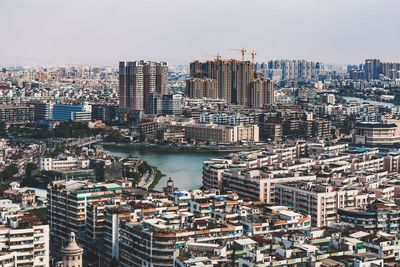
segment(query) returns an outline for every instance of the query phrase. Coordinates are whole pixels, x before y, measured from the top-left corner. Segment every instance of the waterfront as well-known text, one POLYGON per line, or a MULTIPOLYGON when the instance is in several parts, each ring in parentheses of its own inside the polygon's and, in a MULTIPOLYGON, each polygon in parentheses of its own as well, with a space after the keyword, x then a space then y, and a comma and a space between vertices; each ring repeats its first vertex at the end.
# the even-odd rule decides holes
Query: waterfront
POLYGON ((212 157, 211 153, 178 152, 157 151, 120 148, 106 148, 114 155, 120 157, 126 157, 133 156, 142 158, 149 164, 158 168, 165 175, 156 186, 154 190, 161 190, 165 186, 168 179, 170 177, 174 180, 175 186, 181 189, 193 189, 201 187, 202 183, 202 162, 212 157))
POLYGON ((349 101, 356 101, 358 103, 369 103, 369 104, 382 106, 389 107, 395 107, 398 106, 394 104, 389 102, 385 102, 372 100, 363 99, 358 97, 345 96, 341 96, 344 100, 349 101))

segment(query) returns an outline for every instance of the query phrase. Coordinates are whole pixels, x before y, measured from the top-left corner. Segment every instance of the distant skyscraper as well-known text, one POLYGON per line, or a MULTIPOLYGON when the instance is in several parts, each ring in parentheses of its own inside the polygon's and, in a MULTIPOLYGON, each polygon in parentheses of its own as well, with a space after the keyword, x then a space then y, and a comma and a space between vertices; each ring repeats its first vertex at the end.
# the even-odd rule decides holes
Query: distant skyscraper
POLYGON ((120 62, 119 67, 119 104, 120 108, 128 109, 133 110, 144 110, 144 88, 143 61, 137 61, 135 62, 120 62))
POLYGON ((273 81, 268 79, 264 81, 264 85, 266 93, 266 97, 265 104, 267 105, 271 105, 275 104, 275 87, 273 81))
POLYGON ((399 79, 400 77, 400 63, 396 62, 381 62, 381 71, 384 76, 391 79, 399 79))
POLYGON ((262 73, 265 77, 269 78, 275 81, 300 81, 304 82, 313 81, 317 81, 320 68, 321 64, 317 62, 308 61, 302 60, 272 60, 265 63, 258 64, 257 70, 262 73))
POLYGON ((168 66, 166 62, 158 62, 156 65, 156 92, 161 94, 165 94, 169 93, 168 90, 167 84, 168 80, 168 66))
POLYGON ((149 107, 149 102, 150 94, 156 92, 156 82, 157 84, 156 77, 156 71, 157 69, 156 62, 148 62, 148 63, 144 65, 144 90, 143 94, 144 100, 144 110, 148 111, 149 107))
POLYGON ((136 62, 120 62, 119 67, 119 89, 120 93, 119 100, 119 107, 124 109, 135 110, 148 111, 148 106, 150 94, 154 92, 163 93, 163 94, 167 93, 167 82, 168 68, 167 63, 163 62, 134 61, 136 62))
POLYGON ((366 80, 372 80, 377 79, 379 78, 379 74, 381 74, 381 64, 379 59, 366 59, 365 62, 364 71, 365 69, 365 76, 366 80))

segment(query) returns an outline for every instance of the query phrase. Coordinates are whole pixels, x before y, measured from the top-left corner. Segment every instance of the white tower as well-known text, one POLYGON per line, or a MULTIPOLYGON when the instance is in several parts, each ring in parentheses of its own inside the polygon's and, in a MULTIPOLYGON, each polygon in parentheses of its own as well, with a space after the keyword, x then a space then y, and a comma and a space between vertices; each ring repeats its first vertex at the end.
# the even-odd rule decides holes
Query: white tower
POLYGON ((71 232, 69 236, 69 241, 67 245, 62 249, 63 261, 63 267, 82 267, 82 258, 83 250, 76 242, 76 237, 74 232, 71 232))

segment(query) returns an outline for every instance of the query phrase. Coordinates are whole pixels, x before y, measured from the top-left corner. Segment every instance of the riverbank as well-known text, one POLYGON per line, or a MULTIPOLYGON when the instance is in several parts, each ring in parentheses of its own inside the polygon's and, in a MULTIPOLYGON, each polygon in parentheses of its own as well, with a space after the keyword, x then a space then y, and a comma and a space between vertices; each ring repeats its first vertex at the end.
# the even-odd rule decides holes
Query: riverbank
POLYGON ((155 176, 153 180, 148 189, 151 190, 153 190, 159 183, 163 177, 166 177, 166 175, 162 173, 159 169, 155 167, 155 176))
POLYGON ((243 151, 248 151, 257 150, 263 147, 261 146, 222 146, 224 147, 218 146, 188 146, 166 145, 151 144, 135 143, 109 143, 104 142, 100 143, 105 149, 132 150, 132 149, 136 150, 149 151, 176 152, 184 152, 205 153, 209 154, 210 153, 220 154, 232 153, 243 151))
POLYGON ((120 147, 116 146, 112 147, 105 147, 105 149, 114 155, 121 158, 134 157, 138 157, 146 161, 149 165, 157 168, 160 172, 160 174, 156 174, 155 181, 153 185, 155 190, 161 191, 165 187, 169 177, 171 177, 175 184, 175 186, 182 190, 187 190, 196 189, 202 186, 202 180, 203 162, 216 155, 213 153, 199 153, 183 151, 161 151, 146 149, 137 149, 136 147, 130 148, 130 147, 121 149, 120 147))
POLYGON ((358 97, 348 96, 342 96, 340 97, 347 101, 355 101, 359 103, 368 103, 372 105, 382 106, 391 108, 392 107, 400 106, 393 103, 387 102, 386 102, 371 100, 358 97))

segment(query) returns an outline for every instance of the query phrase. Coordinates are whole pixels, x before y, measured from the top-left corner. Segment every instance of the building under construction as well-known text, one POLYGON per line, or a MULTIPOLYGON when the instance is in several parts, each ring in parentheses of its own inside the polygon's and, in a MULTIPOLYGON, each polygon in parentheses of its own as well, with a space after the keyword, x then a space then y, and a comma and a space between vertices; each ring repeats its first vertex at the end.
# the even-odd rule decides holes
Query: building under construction
MULTIPOLYGON (((187 83, 187 92, 189 97, 197 98, 201 95, 204 97, 210 97, 210 95, 195 93, 202 88, 200 84, 205 83, 210 84, 211 80, 216 82, 217 98, 224 99, 229 103, 240 105, 247 107, 253 107, 260 108, 267 104, 273 104, 275 98, 270 94, 275 92, 271 81, 267 80, 254 79, 254 63, 250 61, 230 59, 228 60, 224 60, 218 57, 212 61, 210 60, 205 62, 195 61, 191 62, 190 67, 190 78, 187 83), (270 92, 266 93, 268 89, 270 92)), ((203 92, 207 91, 204 88, 203 92)))

